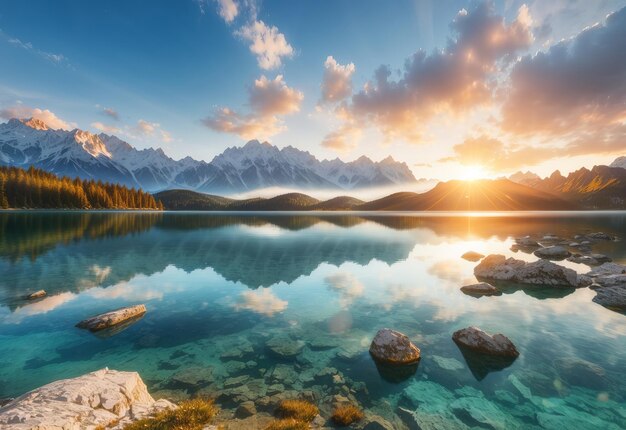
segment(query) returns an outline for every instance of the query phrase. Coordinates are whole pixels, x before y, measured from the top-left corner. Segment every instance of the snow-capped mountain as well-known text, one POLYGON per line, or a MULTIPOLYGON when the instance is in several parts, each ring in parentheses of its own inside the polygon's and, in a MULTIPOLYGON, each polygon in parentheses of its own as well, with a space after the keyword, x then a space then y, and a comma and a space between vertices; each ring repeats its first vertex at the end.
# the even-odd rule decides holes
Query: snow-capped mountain
POLYGON ((98 135, 77 129, 70 131, 52 129, 43 122, 36 119, 24 120, 12 119, 0 125, 0 164, 24 167, 32 165, 58 174, 114 182, 151 191, 156 191, 173 188, 184 188, 213 193, 239 192, 274 186, 295 187, 306 189, 350 189, 416 182, 415 178, 406 164, 395 161, 390 157, 377 163, 364 156, 352 162, 344 162, 338 159, 320 161, 309 153, 290 146, 280 149, 268 143, 261 143, 254 140, 241 147, 228 148, 209 163, 188 157, 178 160, 171 159, 160 149, 147 149, 139 150, 117 137, 102 133, 98 135))
POLYGON ((608 166, 610 167, 614 167, 626 169, 626 156, 621 156, 617 158, 608 166))

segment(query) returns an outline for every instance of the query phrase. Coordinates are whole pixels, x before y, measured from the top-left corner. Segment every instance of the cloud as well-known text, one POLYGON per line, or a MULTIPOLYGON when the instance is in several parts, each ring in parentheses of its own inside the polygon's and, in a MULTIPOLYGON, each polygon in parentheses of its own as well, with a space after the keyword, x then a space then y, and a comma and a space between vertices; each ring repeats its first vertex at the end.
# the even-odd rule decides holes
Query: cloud
POLYGON ((345 123, 336 130, 329 133, 325 136, 321 144, 324 147, 339 152, 348 152, 356 148, 358 142, 362 134, 362 129, 358 126, 349 123, 345 123))
POLYGON ((271 80, 262 75, 248 91, 248 97, 251 113, 243 114, 226 107, 219 108, 211 115, 202 120, 203 124, 214 131, 236 134, 245 139, 266 139, 281 132, 286 129, 279 117, 299 111, 304 95, 298 90, 288 87, 284 81, 282 75, 278 75, 275 79, 271 80))
POLYGON ((507 146, 502 141, 485 135, 466 139, 463 143, 458 144, 453 147, 454 155, 440 160, 443 162, 457 162, 463 165, 475 166, 476 165, 481 166, 492 171, 505 171, 535 164, 544 160, 558 155, 563 150, 552 147, 535 147, 527 145, 521 146, 511 145, 507 146))
POLYGON ((256 80, 253 87, 249 91, 249 102, 253 110, 262 116, 279 115, 285 115, 299 111, 300 105, 304 97, 302 92, 287 86, 283 79, 283 75, 278 75, 274 80, 270 80, 263 76, 256 80))
POLYGON ((122 130, 119 128, 111 125, 107 125, 101 122, 93 122, 90 126, 102 132, 110 134, 121 134, 122 130))
POLYGON ((23 119, 33 118, 41 120, 53 129, 59 129, 70 130, 77 127, 75 123, 69 123, 63 120, 47 109, 43 110, 38 108, 32 108, 22 105, 16 105, 11 107, 7 107, 0 110, 0 117, 6 119, 10 119, 14 118, 23 119))
POLYGON ((526 56, 513 67, 510 77, 510 88, 502 109, 502 129, 518 136, 539 136, 545 138, 561 137, 571 142, 565 149, 567 156, 626 150, 626 54, 626 7, 606 17, 605 23, 588 27, 574 37, 560 42, 545 52, 540 52, 533 56, 526 56))
POLYGON ((223 18, 225 22, 230 23, 236 18, 239 12, 237 3, 233 0, 215 0, 218 4, 218 11, 219 15, 223 18))
POLYGON ((527 8, 523 6, 519 9, 517 18, 508 25, 501 16, 495 14, 493 4, 484 1, 469 11, 461 10, 451 24, 451 29, 457 37, 449 40, 446 49, 429 54, 420 50, 407 59, 398 80, 392 80, 392 71, 389 66, 382 65, 375 71, 373 79, 365 84, 364 88, 353 96, 348 108, 355 120, 362 124, 373 124, 389 139, 400 139, 410 142, 420 142, 422 125, 436 115, 445 112, 457 115, 471 110, 478 106, 490 103, 497 81, 494 76, 522 50, 527 49, 533 41, 531 30, 532 20, 527 8))
POLYGON ((342 307, 348 307, 357 298, 363 295, 364 291, 364 286, 353 274, 346 272, 338 272, 338 273, 325 277, 325 281, 328 285, 330 289, 338 293, 340 297, 339 301, 342 307))
POLYGON ((288 306, 288 302, 280 299, 273 294, 269 289, 261 289, 263 290, 250 291, 250 290, 242 292, 234 306, 235 310, 249 310, 270 317, 285 310, 288 306))
POLYGON ((287 128, 281 125, 277 117, 271 117, 267 118, 250 115, 242 115, 226 107, 219 109, 213 114, 202 121, 205 126, 215 131, 226 133, 235 134, 246 140, 257 138, 258 139, 267 139, 272 136, 278 134, 287 128))
POLYGON ((0 34, 5 36, 7 41, 14 46, 31 52, 47 60, 56 64, 60 64, 67 61, 66 57, 61 54, 57 54, 45 51, 35 48, 31 42, 25 42, 17 38, 9 37, 0 30, 0 34))
POLYGON ((172 141, 171 134, 168 132, 162 129, 159 123, 154 123, 141 119, 139 119, 135 127, 133 127, 133 131, 141 136, 147 137, 151 137, 155 136, 160 138, 164 143, 168 143, 172 141))
POLYGON ((351 63, 344 65, 339 64, 332 56, 328 56, 324 64, 324 73, 321 88, 322 92, 321 101, 327 103, 336 102, 344 99, 352 94, 352 76, 355 71, 355 65, 351 63))
POLYGON ((102 114, 111 118, 117 121, 119 121, 120 120, 119 113, 115 110, 111 108, 102 108, 102 114))
POLYGON ((292 47, 287 41, 284 34, 280 33, 277 27, 273 26, 268 26, 262 21, 255 20, 239 29, 235 34, 247 41, 251 42, 249 48, 252 53, 256 55, 258 64, 261 69, 270 70, 280 67, 282 63, 282 57, 292 57, 294 52, 292 47))

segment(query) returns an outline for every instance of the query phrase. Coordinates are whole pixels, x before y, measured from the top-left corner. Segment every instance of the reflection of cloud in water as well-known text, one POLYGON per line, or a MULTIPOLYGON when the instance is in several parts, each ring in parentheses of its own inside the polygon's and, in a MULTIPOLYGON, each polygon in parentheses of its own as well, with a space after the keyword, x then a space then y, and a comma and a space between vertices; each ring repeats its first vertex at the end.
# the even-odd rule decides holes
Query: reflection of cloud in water
POLYGON ((466 271, 462 269, 462 268, 458 261, 452 260, 443 260, 435 263, 428 267, 427 272, 432 275, 442 280, 453 282, 461 286, 469 282, 473 282, 474 278, 473 276, 468 276, 466 271))
POLYGON ((94 288, 98 286, 104 282, 109 276, 111 274, 112 268, 109 266, 102 267, 94 263, 88 270, 93 279, 88 278, 80 279, 77 282, 78 287, 83 290, 88 289, 94 288))
POLYGON ((110 266, 102 267, 96 264, 92 266, 91 266, 90 270, 96 278, 96 282, 101 283, 110 275, 111 271, 112 270, 110 266))
POLYGON ((355 299, 363 295, 364 289, 363 285, 355 276, 348 272, 338 272, 323 279, 329 286, 331 290, 336 291, 340 296, 339 300, 341 307, 345 308, 351 304, 355 299))
POLYGON ((155 288, 151 288, 144 285, 139 285, 129 282, 120 282, 118 284, 104 288, 100 287, 93 288, 85 292, 84 295, 99 299, 108 300, 118 299, 133 300, 143 300, 162 299, 164 295, 164 292, 168 290, 167 285, 161 285, 155 288))
POLYGON ((242 292, 239 297, 237 303, 233 306, 237 311, 242 310, 249 310, 259 314, 271 317, 275 314, 283 311, 287 308, 288 302, 280 299, 273 294, 269 289, 260 289, 262 290, 246 291, 242 292))
POLYGON ((243 224, 238 227, 244 232, 255 235, 267 237, 277 237, 285 234, 285 230, 282 229, 276 225, 268 224, 256 226, 248 226, 243 224))
POLYGON ((47 313, 68 302, 75 299, 78 295, 69 292, 65 292, 57 295, 51 296, 45 298, 18 308, 13 312, 4 318, 4 322, 18 324, 25 318, 36 315, 47 313))

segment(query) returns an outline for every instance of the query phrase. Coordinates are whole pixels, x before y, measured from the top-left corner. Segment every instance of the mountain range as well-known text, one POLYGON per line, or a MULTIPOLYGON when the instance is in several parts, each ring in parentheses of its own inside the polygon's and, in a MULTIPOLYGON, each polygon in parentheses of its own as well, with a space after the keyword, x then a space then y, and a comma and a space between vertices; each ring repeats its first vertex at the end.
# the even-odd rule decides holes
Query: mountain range
POLYGON ((620 157, 608 166, 595 166, 591 169, 581 168, 565 176, 557 170, 548 177, 542 178, 531 172, 518 172, 508 178, 512 181, 527 186, 535 190, 549 193, 557 197, 577 205, 585 209, 626 209, 626 157, 620 157))
POLYGON ((290 146, 280 149, 266 142, 250 141, 242 147, 230 147, 209 162, 195 160, 189 157, 174 161, 160 149, 148 149, 138 150, 118 137, 102 133, 96 134, 77 129, 69 131, 52 129, 43 121, 36 119, 12 119, 0 125, 0 164, 26 168, 32 165, 58 175, 113 182, 132 187, 139 187, 151 192, 176 188, 227 194, 269 187, 289 187, 303 189, 313 189, 348 190, 361 188, 415 183, 416 179, 406 164, 389 157, 377 163, 364 156, 350 162, 345 162, 337 158, 333 160, 319 160, 309 153, 290 146))

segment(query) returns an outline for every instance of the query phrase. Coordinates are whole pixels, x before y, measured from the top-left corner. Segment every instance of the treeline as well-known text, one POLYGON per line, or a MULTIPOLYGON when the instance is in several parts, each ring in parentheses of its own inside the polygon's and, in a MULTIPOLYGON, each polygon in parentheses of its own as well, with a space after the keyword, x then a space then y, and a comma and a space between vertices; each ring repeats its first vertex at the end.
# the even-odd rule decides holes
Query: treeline
POLYGON ((83 209, 144 209, 163 210, 161 202, 156 201, 152 195, 139 189, 129 188, 116 184, 104 183, 100 181, 88 180, 77 178, 59 177, 53 174, 31 166, 28 170, 14 167, 0 167, 0 208, 44 208, 83 209))

